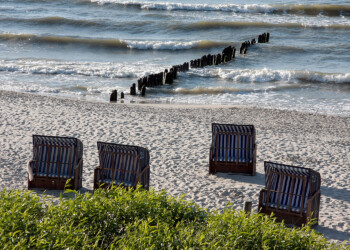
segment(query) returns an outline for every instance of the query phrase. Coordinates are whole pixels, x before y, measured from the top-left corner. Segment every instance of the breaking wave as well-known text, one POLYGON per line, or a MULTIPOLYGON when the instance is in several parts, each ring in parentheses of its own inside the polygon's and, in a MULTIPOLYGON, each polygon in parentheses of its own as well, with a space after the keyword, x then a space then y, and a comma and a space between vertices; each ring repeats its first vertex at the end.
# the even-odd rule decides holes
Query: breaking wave
POLYGON ((85 62, 69 62, 50 60, 36 60, 20 59, 18 60, 0 60, 0 72, 2 71, 20 73, 27 74, 60 75, 73 75, 93 77, 112 78, 130 78, 142 76, 143 72, 137 70, 137 65, 127 65, 119 63, 85 62))
POLYGON ((284 14, 307 15, 315 16, 319 15, 330 16, 350 16, 350 5, 311 4, 302 5, 294 4, 266 4, 262 5, 256 4, 220 4, 216 5, 212 4, 194 4, 172 3, 160 2, 160 3, 136 1, 110 0, 89 0, 93 3, 96 3, 101 5, 110 4, 120 5, 140 8, 141 9, 158 10, 175 11, 179 10, 184 11, 219 11, 223 12, 246 13, 276 14, 284 14))
POLYGON ((289 70, 282 70, 262 69, 258 70, 244 69, 229 70, 219 69, 210 69, 206 70, 195 70, 189 74, 198 76, 211 78, 216 77, 242 83, 254 83, 277 82, 300 83, 326 83, 349 84, 350 82, 350 73, 343 74, 339 73, 326 73, 309 71, 289 70))
POLYGON ((209 48, 226 46, 232 43, 225 42, 207 41, 209 40, 199 41, 182 42, 174 41, 130 41, 124 40, 128 47, 134 49, 142 49, 163 50, 179 50, 194 49, 209 48))
POLYGON ((318 28, 341 29, 350 29, 350 25, 346 24, 326 23, 316 23, 312 24, 304 23, 280 23, 258 22, 246 22, 240 21, 236 22, 214 21, 202 21, 194 23, 188 25, 178 24, 172 27, 176 29, 180 28, 185 29, 199 29, 197 30, 206 29, 229 28, 238 28, 257 27, 268 28, 272 27, 293 28, 318 28))
MULTIPOLYGON (((152 65, 145 65, 143 61, 128 64, 109 62, 75 62, 51 60, 25 59, 17 59, 15 60, 0 60, 0 72, 14 72, 28 74, 65 75, 76 75, 109 78, 133 78, 140 77, 163 70, 152 65)), ((208 67, 203 69, 192 69, 182 76, 185 77, 219 78, 241 83, 261 83, 276 82, 299 83, 323 83, 350 84, 350 73, 327 73, 310 71, 292 70, 253 69, 232 69, 212 68, 208 67)))
POLYGON ((154 22, 148 20, 136 21, 131 20, 122 22, 110 22, 106 20, 99 20, 93 19, 89 20, 79 19, 75 19, 58 16, 47 16, 49 17, 28 18, 24 18, 8 17, 0 18, 0 22, 9 22, 13 23, 14 22, 23 24, 40 25, 68 25, 74 27, 82 27, 91 28, 91 27, 107 29, 118 29, 123 30, 127 28, 134 27, 138 28, 146 26, 154 22))
POLYGON ((118 39, 105 39, 83 38, 68 37, 54 36, 39 36, 31 34, 0 34, 0 40, 11 41, 21 41, 33 43, 37 43, 60 44, 64 45, 67 44, 73 44, 86 45, 103 47, 116 48, 127 48, 127 44, 118 39))
POLYGON ((205 87, 185 88, 181 88, 181 87, 173 89, 158 89, 157 92, 164 93, 172 94, 189 95, 215 95, 231 93, 235 93, 239 94, 246 93, 258 93, 275 91, 281 91, 291 89, 299 89, 305 87, 299 84, 290 84, 286 85, 278 86, 278 85, 271 87, 259 89, 249 88, 237 88, 226 86, 227 87, 222 86, 216 87, 205 87))
POLYGON ((35 18, 13 18, 11 17, 1 18, 0 21, 7 21, 25 23, 37 24, 54 25, 64 25, 83 26, 91 26, 100 25, 100 23, 96 21, 83 20, 75 19, 71 19, 63 17, 57 16, 47 16, 49 17, 35 18))
POLYGON ((183 42, 181 41, 143 41, 131 40, 109 39, 81 38, 71 37, 49 36, 38 36, 31 34, 0 34, 0 40, 14 42, 12 41, 35 43, 60 44, 58 45, 74 44, 110 48, 128 49, 151 50, 178 50, 197 49, 219 47, 225 46, 231 44, 227 42, 207 41, 208 40, 198 41, 183 42))

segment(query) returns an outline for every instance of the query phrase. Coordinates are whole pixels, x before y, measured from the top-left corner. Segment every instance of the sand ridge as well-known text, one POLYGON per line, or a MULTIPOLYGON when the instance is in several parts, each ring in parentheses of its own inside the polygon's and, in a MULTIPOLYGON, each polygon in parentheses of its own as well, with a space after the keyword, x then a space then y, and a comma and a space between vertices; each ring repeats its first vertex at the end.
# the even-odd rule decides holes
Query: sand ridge
POLYGON ((32 134, 71 136, 79 138, 84 143, 84 161, 83 184, 84 190, 91 190, 93 182, 93 170, 98 164, 96 141, 101 141, 143 146, 150 150, 151 162, 151 187, 157 190, 165 189, 170 194, 176 196, 183 194, 197 204, 209 209, 223 209, 229 201, 235 209, 242 209, 244 201, 249 200, 253 202, 253 209, 257 209, 259 192, 264 182, 263 162, 266 160, 311 168, 321 173, 321 198, 320 225, 316 227, 317 231, 324 233, 327 238, 339 241, 350 239, 350 117, 345 117, 257 108, 233 106, 209 106, 116 104, 91 102, 4 91, 0 91, 0 143, 1 147, 0 162, 0 188, 25 189, 27 185, 27 176, 26 163, 32 156, 32 134), (257 176, 218 173, 214 175, 208 175, 208 162, 211 137, 211 126, 212 122, 223 123, 252 124, 256 127, 257 159, 257 176))

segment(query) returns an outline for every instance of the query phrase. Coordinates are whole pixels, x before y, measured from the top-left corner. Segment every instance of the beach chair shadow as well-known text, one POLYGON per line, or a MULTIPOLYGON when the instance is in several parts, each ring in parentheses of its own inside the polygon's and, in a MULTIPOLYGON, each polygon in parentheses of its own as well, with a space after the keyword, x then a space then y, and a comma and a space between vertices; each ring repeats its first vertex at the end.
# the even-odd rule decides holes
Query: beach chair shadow
POLYGON ((255 129, 253 125, 218 124, 214 123, 212 125, 212 141, 210 149, 209 164, 209 173, 214 174, 217 172, 224 172, 239 173, 255 175, 256 169, 256 156, 255 129))
POLYGON ((265 188, 260 191, 259 202, 259 212, 264 213, 269 215, 273 212, 278 221, 283 221, 287 224, 301 226, 312 220, 315 227, 318 223, 320 204, 320 192, 321 178, 319 173, 311 169, 269 162, 264 162, 265 178, 265 188))
POLYGON ((217 172, 216 175, 216 177, 221 178, 247 183, 263 186, 264 184, 264 174, 262 174, 258 172, 256 172, 254 176, 252 176, 247 174, 243 174, 229 173, 225 173, 217 172))
POLYGON ((66 188, 78 190, 82 187, 83 155, 83 145, 81 141, 76 138, 70 137, 44 136, 42 135, 33 135, 33 157, 28 163, 27 167, 28 169, 28 189, 38 188, 58 190, 62 190, 66 188), (69 180, 68 185, 66 185, 68 180, 69 180))
POLYGON ((150 171, 149 161, 150 161, 149 151, 145 148, 134 146, 117 144, 101 142, 97 142, 97 146, 99 154, 99 167, 95 168, 94 173, 94 189, 101 188, 108 188, 114 185, 121 185, 127 188, 136 188, 137 184, 140 183, 144 189, 149 189, 150 171))

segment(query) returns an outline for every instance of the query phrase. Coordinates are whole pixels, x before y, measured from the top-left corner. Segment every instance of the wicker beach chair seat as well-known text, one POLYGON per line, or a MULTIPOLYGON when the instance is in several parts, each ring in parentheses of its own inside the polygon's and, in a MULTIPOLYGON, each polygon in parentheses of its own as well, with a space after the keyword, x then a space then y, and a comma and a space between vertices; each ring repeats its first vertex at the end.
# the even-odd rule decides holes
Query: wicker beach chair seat
POLYGON ((149 185, 149 178, 150 174, 149 161, 150 159, 148 150, 144 148, 136 146, 125 145, 101 142, 97 142, 97 146, 99 154, 99 167, 95 169, 94 184, 94 188, 99 188, 102 183, 104 187, 110 187, 112 184, 117 185, 121 184, 127 187, 136 187, 137 183, 141 183, 144 188, 148 189, 149 185))
POLYGON ((260 194, 259 208, 265 213, 269 214, 273 212, 282 220, 286 220, 286 223, 300 225, 304 224, 312 218, 318 219, 320 196, 320 183, 321 179, 319 173, 311 169, 269 162, 264 162, 265 176, 265 189, 262 190, 260 194))
POLYGON ((253 175, 255 174, 255 162, 256 154, 255 133, 255 129, 253 125, 218 124, 214 123, 212 125, 212 142, 210 150, 210 173, 214 173, 218 171, 222 172, 226 172, 249 173, 253 175))
POLYGON ((33 135, 33 158, 29 161, 28 166, 29 179, 28 188, 63 189, 68 179, 72 179, 71 184, 74 189, 78 189, 81 188, 82 180, 83 150, 83 145, 81 141, 76 138, 68 137, 47 136, 39 135, 33 135))

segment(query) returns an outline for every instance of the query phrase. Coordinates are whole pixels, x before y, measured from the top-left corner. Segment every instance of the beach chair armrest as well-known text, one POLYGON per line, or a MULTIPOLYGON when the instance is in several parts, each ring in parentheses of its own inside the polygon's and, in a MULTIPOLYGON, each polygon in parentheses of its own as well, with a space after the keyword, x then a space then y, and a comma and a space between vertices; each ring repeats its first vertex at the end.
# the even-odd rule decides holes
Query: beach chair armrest
POLYGON ((267 189, 264 189, 264 188, 260 190, 259 199, 259 207, 261 206, 265 206, 263 204, 263 196, 266 191, 267 193, 267 189))
POLYGON ((82 183, 83 167, 83 158, 81 158, 78 163, 74 168, 74 184, 75 188, 79 188, 78 189, 82 187, 82 183))
POLYGON ((148 164, 142 171, 138 176, 137 174, 136 181, 137 183, 141 183, 143 185, 145 185, 145 183, 142 183, 142 179, 143 175, 148 173, 146 173, 150 168, 150 167, 148 164))
POLYGON ((76 169, 82 166, 83 162, 83 158, 81 158, 78 163, 74 168, 75 169, 76 169))
POLYGON ((101 169, 99 165, 98 167, 95 167, 94 170, 94 188, 95 190, 98 186, 98 183, 97 185, 98 181, 98 173, 100 170, 101 169))
POLYGON ((97 174, 100 170, 101 172, 101 170, 100 166, 94 168, 94 173, 96 173, 97 174))
POLYGON ((256 143, 254 143, 253 150, 253 162, 257 161, 256 160, 257 147, 256 143))
POLYGON ((146 170, 150 168, 150 167, 148 164, 142 171, 139 175, 138 178, 143 175, 146 170))
POLYGON ((313 202, 313 200, 317 198, 320 193, 320 190, 319 190, 313 194, 308 200, 308 202, 313 202))
POLYGON ((318 211, 314 211, 316 210, 314 209, 319 210, 319 200, 317 200, 320 196, 320 190, 319 190, 313 194, 307 201, 307 214, 311 215, 312 212, 316 212, 318 211))
POLYGON ((35 180, 34 179, 34 177, 33 170, 31 166, 34 161, 33 160, 29 160, 27 163, 27 169, 30 182, 31 181, 35 180))
POLYGON ((212 159, 212 157, 216 154, 213 154, 214 150, 214 146, 212 144, 210 147, 209 158, 212 159))

